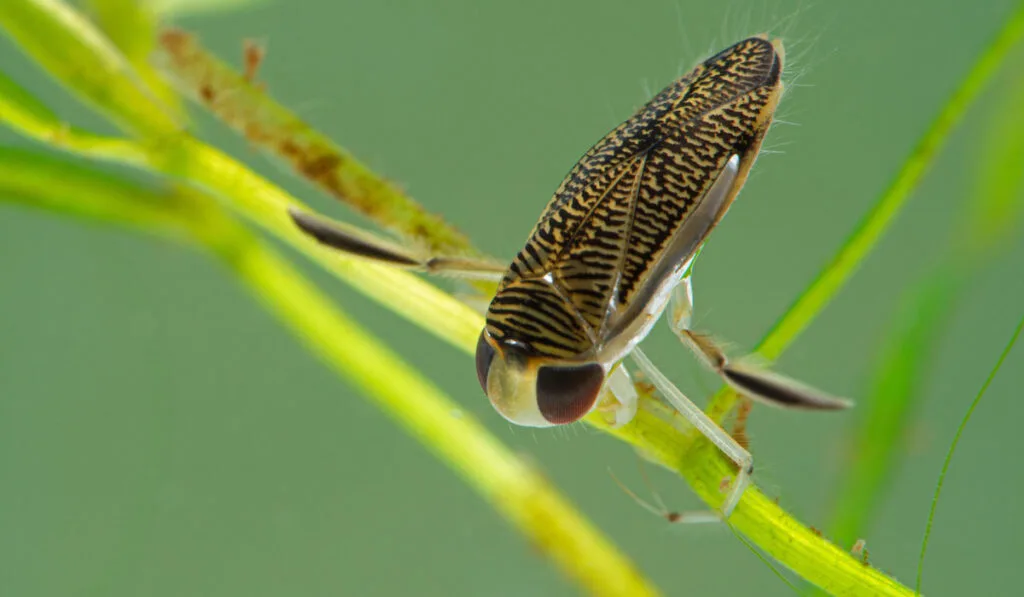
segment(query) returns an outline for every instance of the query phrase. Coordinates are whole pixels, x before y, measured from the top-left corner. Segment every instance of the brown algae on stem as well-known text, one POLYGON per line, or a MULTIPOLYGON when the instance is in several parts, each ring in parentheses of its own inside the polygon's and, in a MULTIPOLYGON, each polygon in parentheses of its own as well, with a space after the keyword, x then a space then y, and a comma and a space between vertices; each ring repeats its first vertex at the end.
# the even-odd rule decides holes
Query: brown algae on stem
POLYGON ((430 213, 400 190, 396 185, 376 175, 351 154, 314 129, 272 98, 254 81, 257 68, 264 58, 262 47, 251 42, 244 44, 245 73, 239 73, 206 51, 192 34, 173 28, 162 31, 158 39, 160 65, 168 71, 181 89, 194 97, 217 117, 254 144, 268 149, 291 164, 294 170, 329 194, 385 227, 423 245, 432 253, 480 256, 467 238, 437 215, 430 213))

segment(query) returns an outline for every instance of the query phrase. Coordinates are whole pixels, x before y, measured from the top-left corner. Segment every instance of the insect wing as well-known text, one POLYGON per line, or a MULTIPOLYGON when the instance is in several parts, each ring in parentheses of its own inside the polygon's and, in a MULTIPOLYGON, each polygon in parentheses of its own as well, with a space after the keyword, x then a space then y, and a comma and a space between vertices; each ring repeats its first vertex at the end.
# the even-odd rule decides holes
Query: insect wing
MULTIPOLYGON (((740 42, 709 59, 657 95, 633 116, 594 145, 570 171, 540 219, 522 251, 515 258, 498 291, 513 290, 527 280, 549 280, 559 296, 565 315, 587 328, 584 337, 601 341, 617 330, 625 330, 642 305, 673 271, 672 266, 686 264, 730 206, 752 165, 781 93, 782 53, 768 40, 757 36, 740 42), (730 184, 711 193, 725 172, 730 184), (685 225, 692 214, 700 213, 703 222, 685 225), (697 209, 709 195, 714 197, 715 205, 697 209), (731 160, 737 160, 735 172, 727 172, 731 160)), ((490 314, 488 324, 498 332, 528 335, 527 330, 515 330, 514 314, 490 314)), ((581 341, 578 352, 588 349, 581 341)))

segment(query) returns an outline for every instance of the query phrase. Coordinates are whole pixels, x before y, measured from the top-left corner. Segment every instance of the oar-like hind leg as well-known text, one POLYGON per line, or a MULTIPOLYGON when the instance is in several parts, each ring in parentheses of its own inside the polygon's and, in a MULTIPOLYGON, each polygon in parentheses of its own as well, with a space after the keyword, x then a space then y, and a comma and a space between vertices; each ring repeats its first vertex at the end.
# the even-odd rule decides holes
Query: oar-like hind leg
POLYGON ((693 295, 691 277, 687 274, 674 290, 670 309, 669 322, 674 333, 686 345, 710 368, 720 375, 728 384, 741 394, 773 405, 810 410, 835 410, 849 408, 852 404, 845 399, 837 398, 792 379, 758 367, 730 361, 724 351, 711 336, 693 331, 690 327, 693 310, 693 295))

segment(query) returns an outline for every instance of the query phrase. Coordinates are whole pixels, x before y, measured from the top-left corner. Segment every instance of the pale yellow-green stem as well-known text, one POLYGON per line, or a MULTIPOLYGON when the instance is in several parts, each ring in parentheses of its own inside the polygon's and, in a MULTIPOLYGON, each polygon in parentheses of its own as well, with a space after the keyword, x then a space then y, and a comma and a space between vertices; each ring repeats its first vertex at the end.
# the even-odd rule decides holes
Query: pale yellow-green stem
POLYGON ((188 190, 158 193, 45 157, 0 149, 0 196, 39 207, 105 219, 150 230, 186 232, 225 260, 246 284, 311 350, 339 373, 359 385, 365 393, 476 488, 538 547, 594 595, 641 596, 658 594, 625 557, 546 482, 433 385, 332 304, 317 288, 304 279, 292 266, 249 231, 224 214, 210 198, 188 190))
POLYGON ((120 51, 169 113, 178 122, 185 122, 182 100, 151 64, 149 60, 155 46, 156 30, 158 24, 153 0, 85 0, 85 4, 97 25, 106 36, 120 51))
POLYGON ((594 595, 643 596, 657 593, 612 544, 536 473, 519 460, 431 384, 353 322, 333 308, 326 297, 267 248, 252 242, 244 250, 236 253, 238 247, 228 247, 230 260, 239 275, 313 350, 342 375, 358 384, 368 396, 375 398, 387 412, 479 490, 500 511, 523 530, 532 542, 594 595))

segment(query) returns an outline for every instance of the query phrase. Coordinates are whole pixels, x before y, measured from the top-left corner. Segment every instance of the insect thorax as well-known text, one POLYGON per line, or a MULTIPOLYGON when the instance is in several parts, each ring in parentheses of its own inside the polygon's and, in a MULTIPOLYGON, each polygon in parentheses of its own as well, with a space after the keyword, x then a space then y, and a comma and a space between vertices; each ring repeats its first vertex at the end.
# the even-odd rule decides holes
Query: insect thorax
POLYGON ((489 335, 501 344, 516 346, 527 356, 560 360, 573 360, 585 358, 593 352, 595 337, 592 328, 584 324, 574 306, 566 300, 564 294, 542 277, 515 280, 503 285, 494 298, 487 313, 486 328, 489 335))

